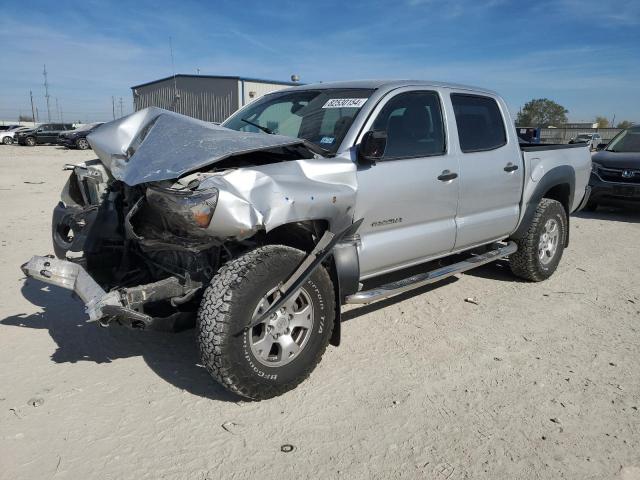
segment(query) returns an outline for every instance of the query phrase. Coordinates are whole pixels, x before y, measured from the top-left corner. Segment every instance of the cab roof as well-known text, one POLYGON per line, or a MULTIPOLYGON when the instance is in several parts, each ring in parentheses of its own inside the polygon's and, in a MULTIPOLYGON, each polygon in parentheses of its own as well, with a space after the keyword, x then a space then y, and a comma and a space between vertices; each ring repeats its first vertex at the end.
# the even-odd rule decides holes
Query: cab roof
POLYGON ((280 91, 327 89, 369 89, 389 91, 398 88, 410 86, 428 86, 442 88, 448 88, 460 90, 466 90, 494 95, 497 95, 493 91, 477 87, 447 82, 423 80, 394 80, 374 79, 372 80, 362 80, 346 81, 324 82, 294 86, 280 91))

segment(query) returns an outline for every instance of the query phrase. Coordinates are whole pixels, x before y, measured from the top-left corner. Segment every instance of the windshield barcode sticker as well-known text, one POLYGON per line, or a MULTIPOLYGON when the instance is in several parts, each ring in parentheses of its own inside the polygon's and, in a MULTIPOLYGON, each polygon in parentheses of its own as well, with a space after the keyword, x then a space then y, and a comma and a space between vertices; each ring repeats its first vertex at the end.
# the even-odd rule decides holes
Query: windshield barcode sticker
POLYGON ((331 99, 326 102, 322 108, 324 109, 329 108, 358 108, 362 107, 367 100, 367 98, 338 98, 334 99, 331 99))

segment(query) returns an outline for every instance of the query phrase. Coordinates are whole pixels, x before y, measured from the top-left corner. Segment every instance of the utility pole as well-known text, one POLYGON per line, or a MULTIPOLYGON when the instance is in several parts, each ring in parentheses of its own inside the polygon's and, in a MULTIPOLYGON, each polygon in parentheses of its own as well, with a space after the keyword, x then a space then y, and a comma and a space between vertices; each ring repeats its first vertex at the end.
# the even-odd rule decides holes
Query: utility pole
POLYGON ((112 97, 112 108, 113 120, 115 120, 115 100, 113 96, 112 97))
POLYGON ((55 97, 56 110, 58 118, 58 121, 61 121, 60 114, 60 110, 58 101, 58 97, 55 97))
POLYGON ((32 115, 32 121, 34 122, 36 121, 36 117, 34 108, 32 91, 30 89, 30 96, 32 115))
POLYGON ((123 101, 122 97, 119 98, 120 112, 120 117, 123 117, 123 101))
POLYGON ((44 65, 43 76, 44 76, 44 80, 45 94, 47 109, 48 122, 51 122, 51 116, 49 100, 50 96, 49 97, 48 86, 48 81, 47 76, 46 65, 44 65))
POLYGON ((37 106, 36 109, 36 119, 35 117, 34 122, 39 123, 39 112, 37 106))

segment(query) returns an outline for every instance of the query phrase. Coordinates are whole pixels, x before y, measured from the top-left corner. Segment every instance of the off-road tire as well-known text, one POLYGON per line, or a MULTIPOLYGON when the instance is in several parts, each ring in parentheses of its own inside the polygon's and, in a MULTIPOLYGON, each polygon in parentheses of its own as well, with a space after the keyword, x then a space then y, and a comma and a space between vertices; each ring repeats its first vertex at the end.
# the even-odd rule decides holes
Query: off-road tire
POLYGON ((518 251, 509 257, 509 261, 512 272, 517 276, 526 280, 536 282, 542 281, 550 277, 556 269, 561 259, 566 241, 568 224, 566 212, 561 203, 555 200, 543 198, 539 204, 527 231, 521 238, 515 240, 518 246, 518 251), (545 224, 549 219, 555 219, 558 223, 560 231, 558 244, 553 258, 545 265, 540 261, 538 245, 541 236, 544 232, 545 224))
POLYGON ((12 137, 8 136, 4 136, 6 137, 3 137, 2 142, 5 145, 10 145, 14 142, 13 141, 12 137))
POLYGON ((80 138, 75 143, 75 145, 78 149, 82 150, 86 150, 90 148, 90 146, 88 142, 85 138, 80 138))
POLYGON ((320 361, 331 337, 335 315, 334 289, 329 275, 323 265, 316 269, 303 287, 312 299, 314 320, 309 339, 297 358, 281 367, 268 367, 259 362, 251 351, 248 326, 261 299, 271 290, 289 277, 305 257, 305 253, 297 249, 280 245, 269 245, 258 248, 232 260, 222 267, 212 280, 204 294, 197 317, 197 340, 202 363, 213 377, 231 392, 253 400, 269 399, 294 388, 308 377, 320 361))
POLYGON ((28 146, 32 147, 36 145, 37 142, 36 141, 34 137, 27 137, 25 140, 25 145, 28 146))

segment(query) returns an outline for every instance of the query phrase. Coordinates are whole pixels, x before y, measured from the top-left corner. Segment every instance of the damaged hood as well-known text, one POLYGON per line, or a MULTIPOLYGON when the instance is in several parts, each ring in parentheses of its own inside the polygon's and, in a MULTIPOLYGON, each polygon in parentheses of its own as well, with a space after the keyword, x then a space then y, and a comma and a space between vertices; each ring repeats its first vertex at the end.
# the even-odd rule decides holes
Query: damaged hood
POLYGON ((175 179, 234 155, 286 146, 306 144, 303 140, 291 137, 258 133, 240 132, 155 107, 150 107, 109 123, 104 124, 94 132, 90 133, 87 138, 93 150, 115 178, 131 186, 143 183, 175 179))

